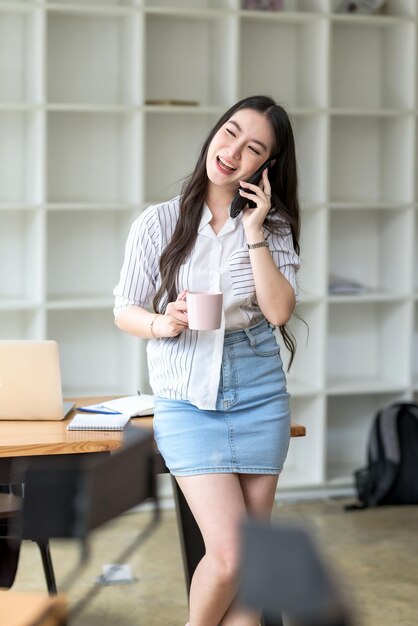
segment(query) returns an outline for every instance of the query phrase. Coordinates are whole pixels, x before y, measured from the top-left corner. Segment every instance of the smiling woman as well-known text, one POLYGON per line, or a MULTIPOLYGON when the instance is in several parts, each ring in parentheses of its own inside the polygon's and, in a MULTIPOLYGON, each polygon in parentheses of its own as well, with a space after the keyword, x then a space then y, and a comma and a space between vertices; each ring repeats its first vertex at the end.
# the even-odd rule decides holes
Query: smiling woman
POLYGON ((243 614, 233 605, 237 587, 238 531, 241 519, 248 514, 269 519, 280 473, 286 457, 290 434, 289 396, 279 348, 273 330, 278 325, 293 355, 294 347, 285 327, 295 307, 300 223, 294 138, 288 114, 268 96, 254 96, 238 102, 221 117, 203 144, 193 173, 185 184, 180 197, 145 210, 132 226, 127 243, 125 259, 116 293, 115 316, 118 327, 132 335, 149 338, 148 355, 150 381, 155 397, 154 429, 159 450, 183 492, 202 532, 207 552, 195 571, 190 591, 190 625, 257 626, 259 615, 243 614), (186 298, 189 291, 224 293, 221 329, 203 332, 189 329, 186 298), (232 220, 229 207, 237 193, 247 201, 243 210, 232 220), (258 185, 248 180, 264 165, 258 185), (146 310, 152 302, 153 314, 146 310))
POLYGON ((216 177, 216 173, 236 179, 232 175, 236 173, 239 177, 244 179, 251 175, 271 154, 274 138, 271 126, 266 116, 251 109, 244 109, 236 112, 218 132, 209 146, 206 165, 208 178, 214 185, 223 183, 222 179, 216 177))

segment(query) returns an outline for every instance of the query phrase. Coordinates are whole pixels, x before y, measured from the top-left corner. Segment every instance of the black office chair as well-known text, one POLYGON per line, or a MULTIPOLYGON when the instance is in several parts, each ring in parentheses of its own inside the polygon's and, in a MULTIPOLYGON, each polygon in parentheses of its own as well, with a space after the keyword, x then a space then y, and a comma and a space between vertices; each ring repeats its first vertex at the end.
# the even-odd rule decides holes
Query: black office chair
POLYGON ((281 523, 276 525, 250 520, 243 523, 242 530, 241 585, 237 601, 245 608, 263 611, 265 623, 271 626, 281 626, 283 615, 287 618, 286 623, 301 626, 349 626, 353 623, 351 615, 347 608, 347 601, 343 598, 339 586, 308 532, 302 528, 281 523))
POLYGON ((89 554, 88 538, 91 531, 124 512, 150 499, 154 503, 153 514, 149 524, 119 558, 123 559, 141 543, 155 527, 160 515, 157 487, 155 460, 154 439, 151 431, 129 426, 125 431, 123 446, 112 455, 94 456, 72 455, 57 458, 51 457, 19 459, 12 471, 24 485, 24 495, 21 509, 15 513, 9 522, 9 534, 17 540, 28 539, 36 542, 41 549, 45 575, 49 594, 58 593, 49 548, 49 539, 54 538, 74 538, 80 540, 82 549, 80 564, 61 586, 67 589, 74 580, 78 571, 84 564, 89 554))

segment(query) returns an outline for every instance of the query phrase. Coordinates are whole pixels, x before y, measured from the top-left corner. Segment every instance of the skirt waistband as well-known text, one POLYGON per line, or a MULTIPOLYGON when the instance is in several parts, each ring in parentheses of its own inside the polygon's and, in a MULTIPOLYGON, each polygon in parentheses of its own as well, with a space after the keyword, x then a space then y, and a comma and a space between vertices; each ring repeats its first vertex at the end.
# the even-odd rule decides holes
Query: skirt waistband
POLYGON ((224 339, 224 345, 230 344, 247 340, 256 335, 266 331, 267 329, 271 328, 271 326, 264 317, 263 319, 254 325, 244 329, 226 331, 224 339))

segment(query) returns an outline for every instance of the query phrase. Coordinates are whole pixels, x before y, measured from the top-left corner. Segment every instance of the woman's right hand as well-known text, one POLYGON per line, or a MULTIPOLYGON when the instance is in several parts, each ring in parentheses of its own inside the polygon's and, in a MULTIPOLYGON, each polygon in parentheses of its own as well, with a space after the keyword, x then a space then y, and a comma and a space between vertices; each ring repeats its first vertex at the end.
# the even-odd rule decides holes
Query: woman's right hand
POLYGON ((173 337, 177 336, 188 327, 187 306, 185 299, 187 291, 183 290, 178 296, 175 302, 168 303, 165 314, 158 315, 153 325, 154 334, 158 337, 173 337))

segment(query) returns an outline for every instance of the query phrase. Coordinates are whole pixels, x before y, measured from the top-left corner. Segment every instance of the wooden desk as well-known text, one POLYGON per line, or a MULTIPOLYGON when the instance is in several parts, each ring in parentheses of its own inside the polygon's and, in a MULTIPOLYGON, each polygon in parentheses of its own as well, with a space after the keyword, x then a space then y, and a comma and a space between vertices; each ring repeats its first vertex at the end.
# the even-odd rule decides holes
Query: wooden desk
MULTIPOLYGON (((72 411, 68 418, 62 421, 0 421, 0 458, 35 456, 45 455, 79 454, 116 451, 123 443, 123 431, 67 431, 68 424, 76 412, 72 411)), ((152 428, 153 417, 132 418, 131 423, 140 427, 152 428)), ((71 399, 79 406, 97 403, 106 399, 102 398, 77 398, 71 399)), ((297 424, 292 424, 291 431, 291 437, 305 436, 305 427, 297 424)))
MULTIPOLYGON (((0 458, 47 455, 80 454, 104 452, 111 452, 117 450, 123 443, 123 431, 68 431, 67 427, 76 411, 72 411, 67 419, 60 421, 0 421, 0 458)), ((152 417, 148 418, 137 418, 131 421, 136 425, 152 428, 152 417)), ((74 399, 78 405, 91 404, 104 399, 97 398, 74 399)))

